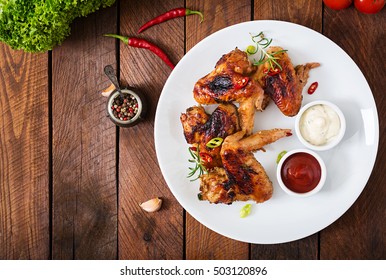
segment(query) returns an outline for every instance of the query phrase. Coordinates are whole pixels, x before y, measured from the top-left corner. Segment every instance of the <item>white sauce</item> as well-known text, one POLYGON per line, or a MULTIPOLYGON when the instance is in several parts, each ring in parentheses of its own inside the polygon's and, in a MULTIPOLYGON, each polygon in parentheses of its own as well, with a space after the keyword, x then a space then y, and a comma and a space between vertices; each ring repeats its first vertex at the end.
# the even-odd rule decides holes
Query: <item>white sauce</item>
POLYGON ((339 133, 341 125, 340 120, 338 115, 332 108, 327 105, 320 104, 312 106, 305 111, 302 116, 300 120, 300 131, 305 140, 314 145, 319 146, 323 145, 329 142, 335 138, 339 133))

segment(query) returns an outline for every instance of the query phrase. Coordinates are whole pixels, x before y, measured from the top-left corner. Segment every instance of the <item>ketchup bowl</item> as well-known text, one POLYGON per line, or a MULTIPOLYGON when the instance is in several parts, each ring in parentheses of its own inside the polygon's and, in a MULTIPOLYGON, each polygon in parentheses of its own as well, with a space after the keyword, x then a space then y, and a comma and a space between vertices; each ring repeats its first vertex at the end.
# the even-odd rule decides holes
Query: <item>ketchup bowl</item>
POLYGON ((297 150, 292 150, 283 155, 278 164, 277 169, 277 179, 280 186, 287 194, 300 197, 305 197, 313 195, 321 190, 326 180, 327 173, 325 164, 322 158, 316 153, 307 149, 295 149, 297 150))

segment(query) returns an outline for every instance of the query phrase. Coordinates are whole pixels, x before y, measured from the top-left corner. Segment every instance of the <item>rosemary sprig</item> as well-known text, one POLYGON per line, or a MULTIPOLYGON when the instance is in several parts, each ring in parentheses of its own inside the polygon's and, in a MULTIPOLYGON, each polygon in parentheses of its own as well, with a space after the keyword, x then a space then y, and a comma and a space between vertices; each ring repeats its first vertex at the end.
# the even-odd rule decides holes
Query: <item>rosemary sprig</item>
POLYGON ((195 164, 195 166, 193 167, 189 167, 190 172, 187 177, 188 178, 190 178, 194 176, 197 172, 198 170, 198 174, 196 178, 190 180, 190 181, 194 181, 196 180, 202 175, 207 172, 206 168, 202 165, 202 163, 199 151, 199 146, 197 146, 197 150, 194 151, 191 147, 189 149, 188 147, 189 154, 190 152, 191 157, 188 161, 195 164))
POLYGON ((246 51, 249 55, 253 55, 259 52, 259 58, 258 60, 254 59, 253 64, 256 66, 263 64, 267 62, 268 62, 269 66, 267 70, 268 72, 276 68, 282 69, 281 65, 276 61, 281 59, 277 55, 279 54, 288 51, 286 50, 280 50, 272 53, 268 53, 266 52, 266 48, 272 43, 272 39, 269 39, 265 37, 263 32, 261 32, 257 35, 254 35, 250 34, 253 42, 256 44, 248 46, 246 51))

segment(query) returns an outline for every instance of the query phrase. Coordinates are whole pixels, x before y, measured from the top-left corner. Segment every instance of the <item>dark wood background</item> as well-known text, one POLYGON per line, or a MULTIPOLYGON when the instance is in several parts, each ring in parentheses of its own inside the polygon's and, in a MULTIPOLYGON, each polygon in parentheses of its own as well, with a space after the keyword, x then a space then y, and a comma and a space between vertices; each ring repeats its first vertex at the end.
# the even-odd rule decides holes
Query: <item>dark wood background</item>
POLYGON ((195 1, 191 0, 145 1, 117 1, 114 6, 74 21, 71 35, 62 45, 47 53, 31 54, 13 50, 0 42, 0 259, 385 259, 385 172, 386 149, 385 136, 385 45, 386 9, 375 15, 363 15, 352 7, 338 12, 325 7, 321 0, 302 1, 234 0, 195 1), (202 39, 219 29, 245 21, 263 19, 277 19, 301 24, 322 33, 343 48, 359 66, 369 83, 377 105, 380 125, 380 138, 378 155, 373 172, 365 189, 353 206, 339 220, 320 232, 298 241, 275 245, 257 245, 234 241, 209 230, 186 213, 170 192, 162 176, 156 158, 153 135, 155 113, 160 92, 171 71, 161 60, 146 50, 129 48, 101 34, 118 32, 124 35, 134 35, 142 23, 170 9, 184 6, 202 11, 206 17, 202 24, 197 16, 176 19, 151 28, 140 36, 156 44, 166 51, 175 63, 191 48, 202 39), (98 94, 109 84, 102 68, 109 63, 117 69, 121 82, 142 89, 151 104, 147 120, 136 127, 121 129, 115 127, 105 115, 105 99, 98 94), (163 209, 152 216, 138 208, 138 203, 160 195, 165 201, 163 209))

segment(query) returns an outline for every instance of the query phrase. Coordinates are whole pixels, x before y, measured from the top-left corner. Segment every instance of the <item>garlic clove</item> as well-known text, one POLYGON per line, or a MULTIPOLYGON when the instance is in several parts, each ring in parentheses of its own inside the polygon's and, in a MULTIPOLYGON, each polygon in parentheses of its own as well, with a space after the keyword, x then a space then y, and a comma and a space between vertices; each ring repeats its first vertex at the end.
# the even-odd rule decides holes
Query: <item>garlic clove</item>
POLYGON ((110 95, 116 88, 114 85, 115 84, 110 84, 110 86, 105 89, 101 92, 101 95, 105 97, 109 97, 110 95))
POLYGON ((147 212, 154 212, 158 211, 161 207, 162 205, 162 199, 156 197, 140 204, 139 206, 144 210, 147 212))

